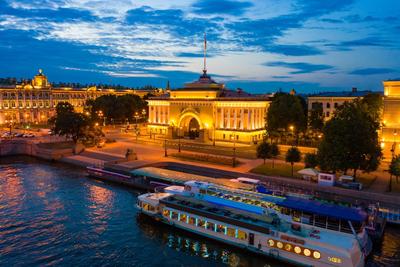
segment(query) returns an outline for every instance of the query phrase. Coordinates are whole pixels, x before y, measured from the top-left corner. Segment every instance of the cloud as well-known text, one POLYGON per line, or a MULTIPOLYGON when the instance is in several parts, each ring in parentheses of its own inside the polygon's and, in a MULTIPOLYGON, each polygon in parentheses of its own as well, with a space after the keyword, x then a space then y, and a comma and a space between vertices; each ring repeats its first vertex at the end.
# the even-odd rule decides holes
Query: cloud
POLYGON ((194 7, 194 12, 198 14, 220 14, 237 15, 241 15, 249 8, 253 6, 252 2, 243 1, 221 0, 199 0, 192 5, 193 9, 194 7))
POLYGON ((327 47, 331 47, 336 49, 340 51, 349 51, 352 49, 350 48, 359 47, 388 47, 392 46, 392 41, 379 37, 375 37, 371 36, 372 37, 367 37, 365 38, 346 41, 344 41, 337 43, 329 43, 324 45, 327 47))
POLYGON ((381 20, 381 19, 376 17, 370 16, 361 17, 361 16, 357 14, 355 15, 346 16, 344 19, 346 22, 353 23, 373 22, 381 20))
POLYGON ((360 68, 362 69, 357 69, 350 72, 349 73, 349 74, 356 75, 370 75, 383 74, 387 74, 397 72, 393 69, 387 68, 360 68))
POLYGON ((288 56, 302 56, 319 55, 323 53, 321 50, 315 47, 306 45, 272 45, 271 47, 264 49, 268 52, 285 55, 288 56))
POLYGON ((299 9, 300 9, 302 14, 304 15, 316 17, 318 16, 344 10, 349 7, 356 2, 354 1, 356 0, 339 0, 331 1, 311 0, 298 0, 296 4, 294 5, 299 9))
POLYGON ((331 69, 334 67, 333 66, 321 64, 313 64, 301 62, 297 62, 293 63, 280 61, 276 61, 272 62, 267 62, 263 64, 264 66, 273 67, 280 67, 292 69, 295 70, 288 73, 293 74, 299 74, 312 73, 318 71, 331 69))

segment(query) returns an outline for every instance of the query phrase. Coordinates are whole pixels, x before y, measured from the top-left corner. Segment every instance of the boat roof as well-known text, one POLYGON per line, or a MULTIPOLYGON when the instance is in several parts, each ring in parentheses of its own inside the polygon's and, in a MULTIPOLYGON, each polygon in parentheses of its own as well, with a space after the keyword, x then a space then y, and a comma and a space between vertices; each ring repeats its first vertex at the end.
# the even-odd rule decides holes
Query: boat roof
POLYGON ((327 204, 316 201, 301 198, 297 197, 286 197, 286 199, 277 204, 280 206, 299 210, 315 214, 320 214, 325 216, 332 217, 339 219, 346 220, 361 222, 366 220, 367 214, 361 210, 353 208, 341 206, 339 205, 327 204))
POLYGON ((221 185, 226 186, 232 188, 251 188, 250 186, 245 184, 229 181, 229 179, 217 178, 219 179, 188 173, 182 172, 166 169, 155 167, 145 167, 133 170, 129 173, 136 176, 146 176, 166 181, 170 181, 175 183, 182 184, 188 181, 192 181, 194 180, 207 183, 212 183, 221 185))

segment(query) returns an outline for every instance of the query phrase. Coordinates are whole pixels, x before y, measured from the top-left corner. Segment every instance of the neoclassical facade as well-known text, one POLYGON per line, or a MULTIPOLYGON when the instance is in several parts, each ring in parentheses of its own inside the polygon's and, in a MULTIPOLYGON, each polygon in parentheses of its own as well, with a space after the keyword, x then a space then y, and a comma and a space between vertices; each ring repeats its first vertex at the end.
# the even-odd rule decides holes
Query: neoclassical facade
POLYGON ((137 94, 141 96, 148 93, 156 93, 156 92, 145 90, 127 90, 119 91, 112 89, 101 89, 94 87, 83 88, 61 87, 53 87, 41 70, 30 82, 18 84, 14 86, 0 86, 0 124, 19 123, 46 123, 49 118, 54 115, 57 104, 64 101, 71 103, 77 111, 82 112, 87 99, 94 99, 102 95, 113 94, 121 95, 126 94, 137 94))
POLYGON ((384 92, 383 105, 382 125, 381 138, 381 146, 385 155, 389 160, 392 156, 400 154, 400 80, 391 80, 389 81, 383 81, 384 92))
POLYGON ((185 84, 184 88, 172 90, 166 95, 157 97, 153 97, 148 100, 149 108, 149 112, 148 127, 150 134, 163 134, 170 138, 175 138, 186 136, 196 137, 205 142, 222 141, 249 143, 255 143, 263 138, 265 126, 265 117, 270 101, 269 96, 257 95, 253 95, 245 92, 239 89, 235 91, 226 89, 224 84, 216 83, 204 70, 198 81, 185 84))

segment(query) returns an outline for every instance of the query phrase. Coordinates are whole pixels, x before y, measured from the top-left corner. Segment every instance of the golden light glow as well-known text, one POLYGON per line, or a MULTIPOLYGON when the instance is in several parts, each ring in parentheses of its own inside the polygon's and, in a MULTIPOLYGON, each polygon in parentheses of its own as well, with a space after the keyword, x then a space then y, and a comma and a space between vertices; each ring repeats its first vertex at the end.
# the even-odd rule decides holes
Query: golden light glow
POLYGON ((385 147, 385 143, 383 142, 382 141, 380 145, 382 149, 383 148, 385 147))
POLYGON ((291 251, 292 247, 292 245, 290 244, 285 244, 285 250, 287 251, 291 251))
POLYGON ((340 258, 334 257, 328 257, 328 260, 334 263, 342 263, 342 260, 340 258))
POLYGON ((320 252, 316 251, 313 252, 313 257, 316 259, 320 259, 321 257, 321 256, 320 252))
POLYGON ((276 244, 275 243, 274 240, 270 239, 268 241, 269 246, 272 247, 276 244))
POLYGON ((295 253, 300 254, 301 252, 301 248, 297 246, 296 245, 294 249, 295 253))
POLYGON ((281 249, 283 248, 283 243, 279 241, 277 243, 277 247, 281 249))
POLYGON ((304 255, 308 257, 309 256, 311 255, 311 251, 310 250, 306 248, 306 250, 305 248, 303 252, 304 254, 304 255))

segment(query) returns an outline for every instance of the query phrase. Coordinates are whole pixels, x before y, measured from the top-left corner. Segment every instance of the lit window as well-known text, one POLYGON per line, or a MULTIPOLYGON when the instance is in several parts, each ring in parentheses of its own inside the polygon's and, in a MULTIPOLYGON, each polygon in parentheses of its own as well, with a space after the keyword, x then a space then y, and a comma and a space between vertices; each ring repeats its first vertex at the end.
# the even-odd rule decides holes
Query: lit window
POLYGON ((271 247, 273 247, 275 244, 274 240, 270 239, 268 241, 268 245, 271 247))
POLYGON ((291 251, 292 249, 292 245, 290 244, 285 244, 285 250, 287 251, 291 251))
POLYGON ((295 253, 300 254, 301 252, 301 248, 297 246, 296 245, 294 249, 295 253))
POLYGON ((304 252, 303 252, 305 256, 310 256, 311 255, 311 251, 308 249, 304 249, 304 252))
POLYGON ((320 252, 316 251, 313 252, 313 257, 316 259, 320 259, 321 257, 321 256, 320 252))
POLYGON ((280 249, 284 248, 283 247, 283 243, 278 241, 277 243, 277 247, 280 249))

